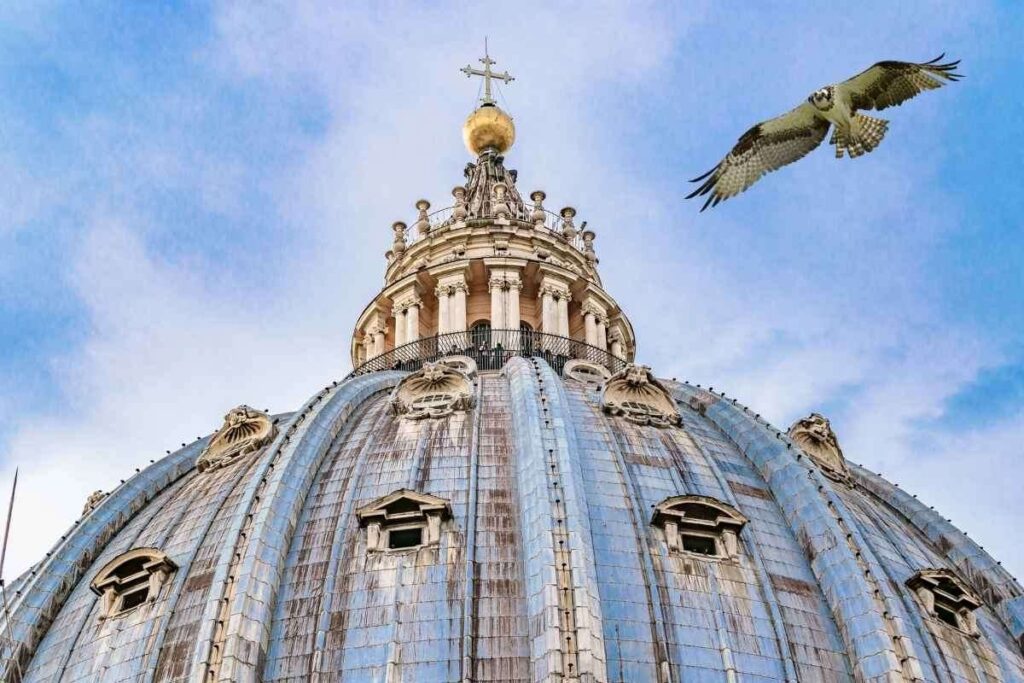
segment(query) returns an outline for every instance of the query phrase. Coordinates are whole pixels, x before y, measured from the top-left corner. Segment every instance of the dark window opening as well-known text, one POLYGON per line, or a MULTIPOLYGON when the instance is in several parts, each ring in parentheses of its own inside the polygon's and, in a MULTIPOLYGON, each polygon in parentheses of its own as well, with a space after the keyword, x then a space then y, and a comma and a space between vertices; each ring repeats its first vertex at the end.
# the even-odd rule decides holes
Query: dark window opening
POLYGON ((134 576, 145 571, 145 566, 149 558, 141 557, 123 563, 114 570, 114 574, 122 579, 134 576))
POLYGON ((470 331, 470 342, 472 347, 476 349, 485 349, 490 347, 491 343, 491 323, 487 320, 482 320, 473 324, 470 331))
POLYGON ((392 514, 397 513, 414 512, 419 510, 419 504, 411 499, 403 498, 394 502, 387 506, 387 511, 392 514))
POLYGON ((389 531, 389 549, 398 549, 415 547, 422 544, 422 528, 411 528, 409 529, 401 529, 389 531))
POLYGON ((701 536, 684 535, 682 537, 682 546, 685 551, 710 556, 715 556, 718 554, 716 541, 712 538, 701 536))
POLYGON ((937 618, 955 628, 960 628, 960 623, 956 612, 946 606, 936 603, 935 606, 935 614, 937 618))
POLYGON ((148 586, 146 589, 138 590, 123 595, 120 610, 122 612, 127 611, 143 604, 146 600, 148 596, 148 586))

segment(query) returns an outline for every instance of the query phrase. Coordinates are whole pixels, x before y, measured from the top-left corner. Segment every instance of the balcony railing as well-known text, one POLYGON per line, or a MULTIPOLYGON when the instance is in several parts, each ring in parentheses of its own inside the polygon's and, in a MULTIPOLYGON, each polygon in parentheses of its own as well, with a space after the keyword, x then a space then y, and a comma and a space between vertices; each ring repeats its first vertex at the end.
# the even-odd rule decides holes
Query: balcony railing
MULTIPOLYGON (((564 242, 582 254, 586 252, 585 243, 577 227, 574 236, 567 241, 562 233, 564 220, 561 216, 544 209, 545 221, 540 227, 530 221, 515 217, 509 219, 520 226, 539 229, 564 242)), ((427 215, 431 234, 443 232, 454 225, 454 205, 433 211, 427 215)), ((410 246, 421 240, 423 236, 417 227, 418 219, 413 221, 405 231, 406 245, 410 246)), ((464 224, 472 226, 476 223, 484 224, 491 221, 494 217, 466 218, 464 224)), ((527 217, 532 209, 527 207, 527 217)))
POLYGON ((446 356, 461 355, 474 359, 479 370, 500 370, 508 360, 514 357, 538 357, 544 359, 560 374, 566 362, 575 359, 584 360, 604 366, 613 374, 625 367, 626 361, 600 348, 570 338, 533 331, 515 330, 470 330, 463 332, 453 332, 422 339, 402 345, 368 360, 355 368, 349 377, 385 370, 415 371, 421 368, 424 362, 433 362, 446 356))

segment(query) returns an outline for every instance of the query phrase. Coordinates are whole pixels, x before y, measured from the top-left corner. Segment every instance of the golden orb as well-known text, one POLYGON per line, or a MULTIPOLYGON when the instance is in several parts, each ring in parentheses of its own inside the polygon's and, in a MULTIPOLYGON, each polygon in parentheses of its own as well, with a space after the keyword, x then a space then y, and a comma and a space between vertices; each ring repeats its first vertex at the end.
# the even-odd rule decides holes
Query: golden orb
POLYGON ((478 156, 487 149, 493 149, 499 153, 504 153, 513 145, 515 138, 515 128, 512 118, 498 107, 492 104, 486 104, 478 108, 467 117, 463 127, 463 137, 465 145, 471 154, 478 156))

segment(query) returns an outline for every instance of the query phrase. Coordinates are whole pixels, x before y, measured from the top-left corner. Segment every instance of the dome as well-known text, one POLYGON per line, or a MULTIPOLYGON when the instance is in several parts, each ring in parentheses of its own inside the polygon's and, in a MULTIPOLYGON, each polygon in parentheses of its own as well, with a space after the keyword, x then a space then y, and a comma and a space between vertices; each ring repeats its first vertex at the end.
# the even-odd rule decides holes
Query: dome
POLYGON ((467 118, 463 126, 463 139, 468 151, 475 156, 479 156, 486 150, 493 150, 499 153, 505 153, 511 148, 515 140, 515 128, 512 118, 497 106, 492 104, 486 104, 473 111, 467 118))
POLYGON ((291 413, 274 415, 242 405, 209 419, 212 434, 165 456, 109 492, 90 495, 81 517, 36 566, 7 586, 1 678, 11 681, 510 681, 595 683, 709 681, 1024 681, 1024 589, 991 556, 934 510, 881 477, 848 460, 827 418, 815 412, 782 430, 723 393, 662 377, 637 361, 634 328, 599 278, 593 231, 575 223, 575 208, 547 212, 539 189, 524 201, 498 149, 490 146, 467 169, 453 206, 434 212, 420 199, 415 223, 395 222, 383 287, 357 320, 351 348, 352 374, 328 384, 291 413))
MULTIPOLYGON (((559 375, 545 359, 515 357, 498 372, 482 372, 460 357, 410 373, 386 371, 357 376, 323 389, 294 413, 272 417, 242 408, 218 433, 167 456, 100 500, 37 567, 8 588, 19 660, 26 681, 271 681, 328 680, 385 681, 531 680, 637 681, 737 680, 974 680, 972 672, 985 671, 990 680, 1024 680, 1020 643, 1024 601, 1019 585, 983 551, 935 512, 875 474, 849 463, 846 476, 827 471, 791 438, 724 396, 680 382, 657 380, 644 369, 631 365, 613 377, 584 362, 567 364, 559 375), (96 584, 140 548, 161 577, 155 592, 132 608, 112 613, 96 584), (925 570, 944 571, 960 585, 937 592, 947 602, 959 590, 972 622, 949 623, 929 612, 926 587, 917 584, 925 570), (254 436, 224 445, 228 431, 254 436)), ((15 681, 9 657, 4 678, 15 681)))

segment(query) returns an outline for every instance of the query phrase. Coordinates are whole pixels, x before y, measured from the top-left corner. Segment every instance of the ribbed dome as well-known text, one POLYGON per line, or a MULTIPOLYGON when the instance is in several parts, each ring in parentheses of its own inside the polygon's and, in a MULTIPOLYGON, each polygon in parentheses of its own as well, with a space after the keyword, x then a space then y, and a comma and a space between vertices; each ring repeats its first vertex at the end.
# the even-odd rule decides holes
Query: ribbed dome
MULTIPOLYGON (((463 362, 428 366, 396 392, 406 373, 383 372, 357 377, 320 392, 295 413, 275 420, 271 441, 252 453, 221 451, 216 466, 194 467, 209 438, 166 457, 111 493, 28 575, 11 586, 13 621, 25 681, 308 681, 671 681, 1024 680, 1024 600, 1020 586, 983 551, 934 512, 879 477, 850 464, 848 478, 827 475, 786 436, 724 397, 685 384, 654 380, 632 366, 611 381, 567 368, 562 378, 542 359, 513 358, 501 372, 472 372, 463 362), (90 585, 122 554, 142 547, 167 576, 147 602, 103 619, 106 603, 90 585), (959 590, 978 599, 973 634, 928 613, 922 600, 933 584, 941 601, 959 590), (643 395, 664 390, 670 401, 643 418, 643 395), (446 408, 415 399, 425 391, 462 396, 446 408), (720 532, 727 543, 702 542, 720 532)), ((9 656, 4 680, 19 679, 9 656)))

